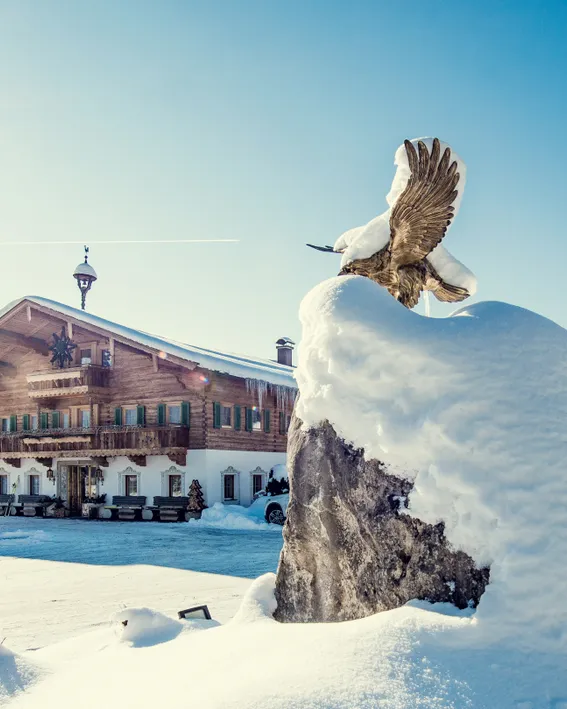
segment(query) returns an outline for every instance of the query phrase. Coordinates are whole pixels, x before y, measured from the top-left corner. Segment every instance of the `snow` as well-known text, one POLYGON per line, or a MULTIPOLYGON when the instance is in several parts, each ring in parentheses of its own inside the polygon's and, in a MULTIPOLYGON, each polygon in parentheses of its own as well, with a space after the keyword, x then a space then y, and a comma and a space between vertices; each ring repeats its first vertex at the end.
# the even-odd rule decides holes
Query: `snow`
MULTIPOLYGON (((335 251, 342 252, 341 267, 354 260, 368 258, 386 246, 390 239, 390 217, 391 211, 397 200, 406 187, 410 174, 405 146, 402 144, 396 151, 394 162, 397 168, 390 191, 386 197, 389 208, 382 214, 376 217, 363 226, 350 229, 339 237, 334 246, 335 251)), ((448 283, 468 290, 471 296, 477 291, 477 281, 473 273, 439 244, 427 258, 443 280, 448 283)), ((447 230, 448 232, 459 211, 466 181, 466 166, 462 159, 451 148, 451 161, 456 161, 459 178, 457 185, 458 193, 453 204, 454 210, 454 218, 447 230)), ((431 153, 433 138, 417 138, 410 141, 417 149, 418 141, 422 141, 431 153)), ((449 145, 440 141, 441 155, 449 145)))
POLYGON ((264 516, 264 506, 258 506, 254 505, 246 508, 238 505, 225 505, 221 503, 216 503, 211 507, 203 510, 201 518, 197 520, 195 519, 190 520, 189 524, 194 527, 205 528, 212 528, 230 530, 264 530, 281 534, 281 527, 266 523, 264 516))
POLYGON ((104 329, 117 337, 155 350, 165 357, 171 355, 197 364, 202 368, 229 374, 236 377, 262 380, 267 383, 295 389, 296 385, 293 376, 293 371, 290 367, 270 361, 235 354, 216 351, 176 342, 166 338, 159 337, 118 324, 92 314, 42 297, 26 296, 10 303, 0 310, 0 319, 24 302, 28 302, 49 309, 66 318, 73 318, 95 327, 104 329))
MULTIPOLYGON (((146 630, 140 626, 135 642, 125 641, 115 618, 99 629, 28 654, 25 661, 36 666, 36 684, 27 684, 27 691, 9 702, 10 709, 36 709, 53 697, 61 709, 132 706, 148 709, 157 706, 199 707, 203 709, 349 709, 467 709, 564 709, 567 693, 564 669, 553 657, 532 653, 527 656, 512 648, 504 653, 500 647, 472 650, 467 646, 476 621, 465 615, 444 613, 445 608, 407 606, 357 621, 337 624, 278 624, 271 617, 274 607, 274 574, 265 574, 249 586, 233 619, 219 627, 203 626, 196 632, 184 632, 172 617, 155 623, 179 631, 169 639, 152 625, 146 630)), ((122 614, 135 619, 139 609, 125 609, 122 614)))
POLYGON ((307 428, 328 418, 340 435, 371 457, 387 462, 394 474, 414 480, 408 512, 430 523, 444 522, 448 541, 472 556, 479 566, 490 565, 490 582, 476 612, 475 642, 498 642, 550 652, 567 653, 567 608, 563 597, 567 582, 567 522, 567 477, 565 473, 567 401, 567 331, 535 313, 504 303, 480 303, 463 308, 447 319, 426 318, 404 308, 377 284, 360 276, 333 278, 314 288, 305 298, 300 309, 303 336, 296 376, 300 391, 297 412, 307 428))

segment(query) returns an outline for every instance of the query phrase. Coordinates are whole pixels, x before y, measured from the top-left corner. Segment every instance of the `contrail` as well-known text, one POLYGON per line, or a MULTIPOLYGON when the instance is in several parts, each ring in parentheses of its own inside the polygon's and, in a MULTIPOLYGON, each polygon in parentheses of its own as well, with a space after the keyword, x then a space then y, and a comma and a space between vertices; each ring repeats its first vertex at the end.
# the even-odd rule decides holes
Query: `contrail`
MULTIPOLYGON (((89 244, 105 245, 103 244, 170 244, 209 243, 239 243, 240 239, 187 239, 185 240, 93 240, 86 240, 89 244)), ((1 246, 56 245, 83 245, 85 240, 80 241, 18 241, 0 242, 0 248, 1 246)))

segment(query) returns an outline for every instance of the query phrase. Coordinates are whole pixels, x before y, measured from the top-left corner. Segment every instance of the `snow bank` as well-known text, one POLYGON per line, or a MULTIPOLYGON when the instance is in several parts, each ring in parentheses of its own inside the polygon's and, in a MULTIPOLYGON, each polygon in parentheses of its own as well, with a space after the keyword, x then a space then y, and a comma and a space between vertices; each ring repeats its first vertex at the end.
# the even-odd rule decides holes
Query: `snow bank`
POLYGON ((416 481, 409 499, 409 512, 430 523, 445 522, 448 540, 471 555, 479 565, 491 565, 490 584, 476 612, 477 638, 506 639, 515 644, 567 652, 567 609, 563 597, 567 582, 567 477, 565 473, 567 402, 567 331, 535 313, 502 303, 479 303, 459 310, 452 318, 440 319, 425 318, 404 308, 379 286, 368 279, 354 276, 330 279, 309 292, 300 307, 303 335, 296 375, 300 390, 297 413, 308 427, 328 418, 339 434, 356 447, 364 448, 367 456, 387 462, 394 473, 416 481))
MULTIPOLYGON (((368 258, 386 246, 390 238, 390 217, 391 211, 397 200, 406 187, 411 173, 404 144, 396 150, 394 162, 397 168, 390 191, 386 197, 389 208, 382 214, 376 217, 363 226, 350 229, 339 237, 334 246, 334 250, 342 252, 341 267, 354 260, 368 258)), ((428 259, 437 272, 444 281, 453 285, 467 289, 472 296, 477 291, 477 280, 473 273, 463 264, 455 258, 440 244, 429 254, 428 259)), ((466 166, 462 159, 451 149, 451 161, 457 161, 457 170, 460 176, 457 185, 458 193, 453 203, 455 219, 463 197, 466 180, 466 166)), ((417 138, 410 141, 416 148, 420 139, 431 153, 433 138, 417 138)), ((440 141, 441 155, 449 145, 440 141)))
POLYGON ((221 529, 240 530, 262 530, 275 531, 281 533, 281 528, 276 525, 269 525, 265 520, 263 514, 263 508, 255 506, 247 508, 237 505, 227 505, 217 502, 211 507, 203 510, 201 518, 197 520, 191 519, 188 524, 200 527, 205 527, 221 529))
POLYGON ((46 673, 25 658, 12 652, 2 644, 0 644, 0 705, 8 701, 8 699, 28 689, 42 677, 46 673))
POLYGON ((124 706, 148 709, 158 706, 211 709, 374 709, 564 709, 567 684, 563 665, 554 657, 498 647, 471 650, 468 645, 475 623, 470 618, 446 615, 433 608, 408 606, 356 621, 333 624, 277 624, 272 618, 275 575, 269 574, 256 580, 246 595, 236 619, 227 625, 198 633, 180 634, 171 641, 140 650, 118 642, 60 667, 56 673, 10 705, 10 709, 36 709, 55 697, 59 709, 75 709, 79 696, 81 709, 117 709, 124 706), (94 667, 101 686, 92 687, 94 667))

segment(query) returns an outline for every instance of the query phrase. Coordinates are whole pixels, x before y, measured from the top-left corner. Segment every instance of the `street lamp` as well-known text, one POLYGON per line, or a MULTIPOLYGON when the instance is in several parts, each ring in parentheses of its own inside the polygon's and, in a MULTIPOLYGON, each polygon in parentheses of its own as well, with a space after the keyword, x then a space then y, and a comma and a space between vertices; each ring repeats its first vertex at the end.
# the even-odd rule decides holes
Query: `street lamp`
POLYGON ((81 295, 81 306, 84 311, 85 308, 86 295, 92 285, 97 279, 97 275, 93 267, 88 262, 88 256, 89 250, 88 246, 85 246, 85 255, 84 262, 80 263, 75 269, 73 275, 77 282, 81 295))

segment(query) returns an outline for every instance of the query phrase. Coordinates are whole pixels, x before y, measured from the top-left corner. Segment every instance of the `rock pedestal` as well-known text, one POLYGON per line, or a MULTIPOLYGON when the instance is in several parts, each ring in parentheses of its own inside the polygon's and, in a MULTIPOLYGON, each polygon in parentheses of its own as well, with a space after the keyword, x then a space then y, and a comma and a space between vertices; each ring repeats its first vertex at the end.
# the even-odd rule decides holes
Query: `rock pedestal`
POLYGON ((374 460, 365 461, 363 452, 353 449, 337 436, 332 426, 327 422, 315 429, 304 431, 298 418, 294 416, 288 436, 288 462, 290 474, 291 497, 284 529, 284 544, 277 575, 276 589, 277 609, 274 617, 283 622, 329 622, 355 619, 400 606, 413 599, 452 603, 461 608, 476 606, 488 582, 489 570, 476 568, 474 561, 465 553, 451 548, 445 538, 443 524, 429 525, 404 513, 405 501, 413 484, 387 473, 383 464, 374 460))

